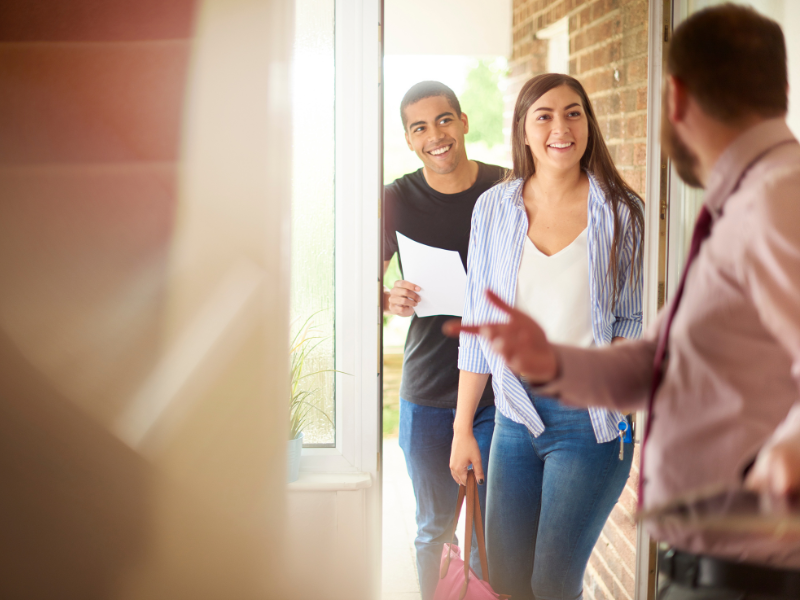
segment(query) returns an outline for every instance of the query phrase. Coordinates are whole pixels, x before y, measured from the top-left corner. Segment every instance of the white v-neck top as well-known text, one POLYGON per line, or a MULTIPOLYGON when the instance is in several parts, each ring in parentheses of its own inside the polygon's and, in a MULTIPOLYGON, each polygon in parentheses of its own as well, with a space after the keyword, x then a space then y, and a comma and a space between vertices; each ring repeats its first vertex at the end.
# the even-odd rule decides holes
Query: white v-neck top
POLYGON ((593 345, 592 317, 590 299, 590 283, 586 228, 569 245, 550 257, 542 253, 526 235, 519 269, 515 301, 515 306, 535 319, 543 328, 549 340, 554 343, 588 347, 593 345))

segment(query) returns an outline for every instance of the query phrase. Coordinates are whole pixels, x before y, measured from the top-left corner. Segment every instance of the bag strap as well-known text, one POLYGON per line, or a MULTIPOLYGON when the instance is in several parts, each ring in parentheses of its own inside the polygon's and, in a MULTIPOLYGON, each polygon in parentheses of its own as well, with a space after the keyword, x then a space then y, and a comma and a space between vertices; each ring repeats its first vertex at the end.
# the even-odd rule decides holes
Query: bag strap
POLYGON ((469 582, 469 567, 471 551, 473 528, 476 534, 480 559, 484 580, 488 581, 489 574, 486 553, 481 510, 477 488, 477 482, 473 471, 469 469, 467 477, 466 496, 467 508, 465 534, 464 569, 464 583, 458 600, 462 600, 465 596, 469 582))
POLYGON ((488 581, 489 577, 488 564, 485 543, 485 539, 482 515, 477 487, 477 483, 473 474, 474 499, 475 511, 475 520, 474 524, 478 545, 480 559, 484 580, 488 581))
POLYGON ((450 537, 450 543, 448 547, 448 554, 446 560, 442 562, 440 569, 440 579, 444 579, 448 571, 452 552, 452 548, 455 538, 457 525, 465 498, 467 487, 459 485, 459 489, 455 515, 453 521, 452 529, 450 537))

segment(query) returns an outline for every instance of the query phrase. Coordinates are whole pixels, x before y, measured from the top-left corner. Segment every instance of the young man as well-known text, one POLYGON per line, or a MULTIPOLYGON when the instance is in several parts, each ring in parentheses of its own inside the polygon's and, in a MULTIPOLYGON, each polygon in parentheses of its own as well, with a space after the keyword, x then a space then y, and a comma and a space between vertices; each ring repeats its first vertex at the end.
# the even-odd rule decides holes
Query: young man
MULTIPOLYGON (((669 47, 662 140, 680 175, 689 185, 706 188, 705 202, 695 229, 684 282, 643 339, 590 350, 550 344, 536 323, 496 298, 492 301, 507 313, 507 323, 465 327, 462 331, 483 334, 516 373, 568 404, 580 401, 627 410, 651 408, 643 444, 643 505, 646 510, 663 510, 710 490, 740 491, 743 486, 782 500, 800 497, 800 154, 800 145, 786 125, 787 97, 786 49, 779 25, 748 8, 728 4, 698 12, 676 29, 669 47)), ((693 510, 673 512, 671 520, 649 519, 650 534, 666 544, 659 565, 663 587, 660 600, 713 600, 800 598, 800 545, 795 532, 783 536, 777 528, 705 528, 690 518, 693 510)), ((459 472, 467 465, 450 465, 459 472)))
MULTIPOLYGON (((400 406, 400 440, 417 501, 417 563, 422 600, 429 600, 433 595, 437 582, 443 543, 449 541, 458 489, 449 473, 449 457, 458 385, 458 342, 442 335, 443 322, 453 317, 443 315, 420 318, 414 314, 414 308, 426 292, 412 282, 401 280, 384 293, 384 311, 389 314, 412 318, 405 347, 400 406)), ((479 196, 505 176, 505 171, 500 167, 469 160, 465 148, 465 134, 469 131, 468 119, 451 89, 439 82, 425 81, 412 86, 401 102, 401 114, 407 143, 423 163, 422 168, 398 179, 385 188, 384 268, 398 250, 397 231, 417 242, 442 249, 458 251, 466 270, 472 210, 479 196)), ((486 465, 494 424, 493 393, 489 381, 474 420, 474 430, 486 465)), ((480 574, 477 550, 473 544, 472 567, 480 574)), ((481 505, 485 507, 485 485, 479 485, 481 505)))

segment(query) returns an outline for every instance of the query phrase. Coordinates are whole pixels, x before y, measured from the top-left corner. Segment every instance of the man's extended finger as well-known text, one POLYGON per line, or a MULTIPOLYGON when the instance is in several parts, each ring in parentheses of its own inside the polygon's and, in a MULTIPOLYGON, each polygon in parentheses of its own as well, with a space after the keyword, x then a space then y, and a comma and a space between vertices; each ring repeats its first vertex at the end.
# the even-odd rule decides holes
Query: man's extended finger
POLYGON ((443 333, 450 337, 457 337, 461 332, 482 336, 492 340, 500 334, 502 324, 476 325, 463 325, 458 319, 454 319, 445 323, 442 328, 443 333))
POLYGON ((442 329, 443 334, 449 337, 458 337, 461 331, 464 331, 468 333, 471 333, 470 329, 477 329, 474 327, 466 326, 462 326, 461 319, 456 318, 447 321, 443 324, 442 329))
POLYGON ((490 302, 495 306, 499 308, 508 315, 512 315, 519 312, 502 300, 499 296, 489 289, 486 290, 486 295, 490 302))

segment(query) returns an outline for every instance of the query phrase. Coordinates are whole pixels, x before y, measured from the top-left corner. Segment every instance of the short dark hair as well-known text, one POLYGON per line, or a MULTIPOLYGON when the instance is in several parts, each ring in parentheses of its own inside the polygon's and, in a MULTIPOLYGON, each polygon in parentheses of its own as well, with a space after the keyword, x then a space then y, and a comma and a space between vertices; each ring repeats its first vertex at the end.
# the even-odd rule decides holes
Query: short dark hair
POLYGON ((426 98, 437 96, 442 96, 446 98, 448 102, 455 111, 458 117, 462 115, 459 101, 452 89, 440 82, 436 81, 422 81, 411 87, 406 93, 401 101, 400 112, 404 130, 407 124, 406 120, 405 111, 406 107, 426 98))
POLYGON ((726 123, 735 122, 750 114, 756 114, 767 119, 786 114, 788 108, 786 50, 782 30, 776 22, 761 15, 751 8, 728 3, 699 11, 676 28, 668 49, 667 72, 682 82, 704 111, 726 123))

